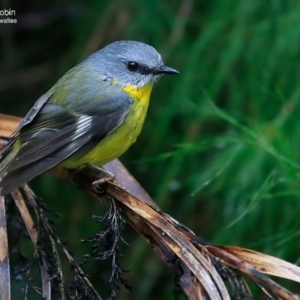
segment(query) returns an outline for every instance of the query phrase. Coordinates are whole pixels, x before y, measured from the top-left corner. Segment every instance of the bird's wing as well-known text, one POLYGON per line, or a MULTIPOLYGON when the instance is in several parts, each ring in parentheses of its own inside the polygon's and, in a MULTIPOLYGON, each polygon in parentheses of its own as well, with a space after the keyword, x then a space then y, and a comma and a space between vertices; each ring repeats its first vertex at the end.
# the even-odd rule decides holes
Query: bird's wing
MULTIPOLYGON (((76 108, 76 112, 70 112, 65 110, 59 105, 51 103, 51 94, 46 98, 41 97, 35 105, 29 112, 19 126, 13 138, 15 143, 19 143, 21 146, 14 157, 10 161, 5 163, 6 158, 4 153, 3 162, 0 163, 6 165, 5 170, 1 172, 6 174, 0 183, 1 194, 5 194, 14 188, 28 181, 42 172, 51 168, 60 163, 80 149, 90 150, 90 145, 98 143, 108 134, 120 126, 130 110, 132 100, 124 94, 120 94, 117 99, 109 99, 103 100, 90 107, 83 106, 76 108)), ((9 145, 13 148, 15 145, 9 145)))
POLYGON ((1 159, 2 161, 4 156, 5 157, 7 152, 9 152, 12 145, 14 144, 18 137, 20 132, 20 129, 26 125, 30 123, 31 123, 34 118, 44 105, 50 99, 51 95, 52 94, 48 92, 38 99, 33 106, 22 120, 18 126, 13 133, 10 139, 6 145, 0 152, 0 175, 2 170, 3 165, 1 159))
POLYGON ((34 106, 33 106, 22 120, 16 130, 18 131, 21 128, 30 123, 31 123, 36 116, 45 104, 48 102, 52 95, 52 93, 48 92, 42 96, 35 102, 34 106))

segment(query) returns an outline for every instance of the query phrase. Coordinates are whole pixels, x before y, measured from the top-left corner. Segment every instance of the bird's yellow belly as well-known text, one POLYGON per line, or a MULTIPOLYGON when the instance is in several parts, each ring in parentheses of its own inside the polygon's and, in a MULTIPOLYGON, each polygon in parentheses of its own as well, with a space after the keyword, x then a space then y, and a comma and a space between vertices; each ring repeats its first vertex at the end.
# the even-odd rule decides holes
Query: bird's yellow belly
POLYGON ((124 88, 125 91, 130 94, 134 101, 128 114, 121 125, 115 130, 108 135, 92 150, 84 156, 75 160, 71 157, 63 162, 61 165, 65 167, 70 167, 74 168, 74 166, 81 167, 88 163, 101 166, 118 157, 124 153, 136 140, 141 131, 147 112, 152 85, 150 86, 146 86, 139 90, 129 87, 124 88))

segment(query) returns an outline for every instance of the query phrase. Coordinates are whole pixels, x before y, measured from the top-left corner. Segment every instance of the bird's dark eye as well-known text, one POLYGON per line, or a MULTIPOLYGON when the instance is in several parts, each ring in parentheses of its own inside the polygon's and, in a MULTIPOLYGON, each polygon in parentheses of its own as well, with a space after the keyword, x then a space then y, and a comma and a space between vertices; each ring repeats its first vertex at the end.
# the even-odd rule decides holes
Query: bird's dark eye
POLYGON ((131 61, 129 61, 127 65, 128 70, 132 72, 137 71, 139 66, 137 62, 131 61))

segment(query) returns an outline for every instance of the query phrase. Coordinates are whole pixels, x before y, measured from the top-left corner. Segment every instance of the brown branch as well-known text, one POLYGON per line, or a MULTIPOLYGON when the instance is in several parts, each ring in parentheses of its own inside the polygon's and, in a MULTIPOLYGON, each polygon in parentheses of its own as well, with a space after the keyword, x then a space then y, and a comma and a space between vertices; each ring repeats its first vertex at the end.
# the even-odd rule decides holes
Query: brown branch
POLYGON ((4 197, 0 196, 0 299, 2 300, 10 299, 11 288, 10 279, 10 268, 9 261, 8 242, 6 222, 6 213, 4 197))
MULTIPOLYGON (((26 204, 19 190, 14 190, 11 194, 18 209, 21 215, 28 232, 34 246, 35 249, 37 245, 38 235, 37 229, 34 227, 34 223, 32 219, 26 204)), ((45 261, 45 258, 42 258, 42 263, 40 263, 41 274, 42 282, 42 293, 43 297, 47 300, 51 300, 51 284, 48 272, 47 271, 47 265, 45 261)))

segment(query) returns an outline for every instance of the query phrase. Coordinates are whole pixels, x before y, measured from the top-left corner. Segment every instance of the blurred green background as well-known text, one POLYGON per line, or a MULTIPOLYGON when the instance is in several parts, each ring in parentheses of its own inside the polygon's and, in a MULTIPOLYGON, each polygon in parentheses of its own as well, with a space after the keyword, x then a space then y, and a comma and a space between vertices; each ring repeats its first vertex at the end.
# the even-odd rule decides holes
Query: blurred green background
MULTIPOLYGON (((145 126, 139 139, 121 159, 124 164, 163 210, 189 227, 197 234, 215 243, 241 246, 264 252, 298 264, 300 260, 299 254, 300 204, 299 194, 300 140, 299 116, 300 112, 300 2, 295 0, 278 1, 218 0, 205 1, 139 0, 39 1, 35 0, 19 1, 2 1, 2 8, 16 10, 17 25, 0 25, 0 112, 24 116, 38 98, 44 93, 70 68, 98 49, 110 42, 121 39, 139 40, 153 45, 162 55, 166 63, 180 71, 180 76, 162 78, 154 89, 145 126)), ((31 186, 42 197, 52 210, 64 216, 55 220, 57 232, 80 261, 90 246, 80 244, 80 240, 95 234, 100 226, 90 217, 94 214, 103 214, 106 208, 69 185, 48 174, 44 174, 33 181, 31 186)), ((126 224, 123 234, 130 243, 130 247, 124 247, 121 265, 130 272, 125 276, 134 287, 133 292, 120 291, 117 299, 173 299, 172 291, 174 284, 170 273, 145 242, 126 224)), ((98 262, 86 264, 84 268, 101 295, 109 272, 109 265, 98 262)), ((294 291, 299 292, 299 285, 283 282, 294 291)))

